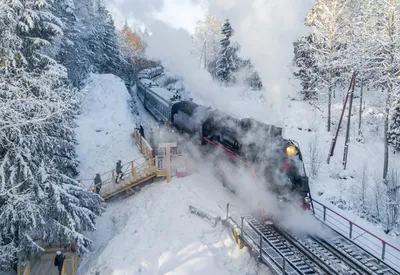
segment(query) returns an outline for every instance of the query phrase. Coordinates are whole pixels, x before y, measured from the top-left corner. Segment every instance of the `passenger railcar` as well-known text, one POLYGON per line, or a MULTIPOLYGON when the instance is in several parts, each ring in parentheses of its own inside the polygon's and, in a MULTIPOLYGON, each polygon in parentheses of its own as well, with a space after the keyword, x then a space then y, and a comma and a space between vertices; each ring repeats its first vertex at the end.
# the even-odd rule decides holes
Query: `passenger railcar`
POLYGON ((139 98, 142 102, 144 106, 159 122, 168 123, 171 121, 171 110, 172 106, 177 100, 174 93, 166 89, 159 87, 159 85, 146 76, 153 76, 162 72, 162 67, 158 67, 153 70, 148 69, 140 72, 143 77, 137 81, 137 94, 139 98))

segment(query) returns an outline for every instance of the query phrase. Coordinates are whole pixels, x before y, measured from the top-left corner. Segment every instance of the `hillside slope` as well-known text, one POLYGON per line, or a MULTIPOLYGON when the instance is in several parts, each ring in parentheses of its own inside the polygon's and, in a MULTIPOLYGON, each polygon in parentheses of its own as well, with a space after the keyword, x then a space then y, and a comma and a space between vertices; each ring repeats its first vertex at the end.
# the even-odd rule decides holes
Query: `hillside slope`
MULTIPOLYGON (((247 249, 239 250, 233 239, 231 231, 219 224, 214 228, 206 221, 188 212, 190 204, 215 215, 224 215, 227 201, 234 205, 237 198, 226 189, 204 168, 198 173, 185 178, 172 178, 171 182, 154 183, 145 187, 138 193, 129 198, 107 202, 107 210, 97 221, 97 231, 86 234, 93 242, 90 247, 90 252, 84 256, 79 268, 78 275, 169 274, 237 274, 268 274, 268 269, 249 256, 247 249)), ((78 136, 80 144, 78 151, 81 163, 80 168, 81 174, 89 178, 93 173, 111 170, 119 157, 124 162, 141 156, 130 138, 134 125, 128 101, 130 100, 129 94, 121 79, 111 75, 92 75, 90 82, 85 89, 84 109, 78 121, 79 127, 78 136)), ((142 119, 149 118, 141 114, 142 119)), ((241 204, 237 200, 236 205, 241 204)))
POLYGON ((78 127, 76 131, 79 144, 77 151, 80 162, 79 170, 81 179, 93 179, 96 173, 103 173, 111 170, 115 168, 116 162, 120 159, 123 164, 140 156, 138 149, 134 144, 132 136, 135 126, 135 121, 129 106, 130 99, 130 95, 123 81, 116 76, 108 74, 106 75, 100 75, 92 74, 87 85, 83 91, 84 98, 82 104, 83 108, 82 113, 77 121, 78 127))

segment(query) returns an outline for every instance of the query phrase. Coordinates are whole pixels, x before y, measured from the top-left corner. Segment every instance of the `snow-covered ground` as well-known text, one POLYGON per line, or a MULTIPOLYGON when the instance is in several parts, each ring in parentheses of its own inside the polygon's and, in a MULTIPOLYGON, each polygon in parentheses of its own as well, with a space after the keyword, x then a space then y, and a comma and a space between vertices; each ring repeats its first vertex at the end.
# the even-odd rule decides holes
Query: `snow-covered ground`
POLYGON ((219 222, 215 228, 207 221, 189 212, 189 204, 217 216, 224 215, 226 202, 236 200, 213 176, 206 171, 202 171, 186 178, 175 178, 169 183, 155 183, 144 188, 137 194, 123 201, 109 204, 107 212, 98 222, 98 230, 91 237, 94 241, 94 253, 90 255, 90 260, 82 263, 80 274, 95 274, 97 270, 101 274, 119 275, 130 274, 268 274, 268 270, 265 266, 259 265, 256 259, 251 257, 246 248, 240 251, 232 237, 232 232, 219 222))
MULTIPOLYGON (((343 170, 342 162, 344 147, 345 131, 347 123, 347 109, 342 122, 342 127, 336 145, 334 155, 328 165, 326 162, 332 139, 337 127, 343 104, 340 95, 341 91, 337 91, 337 97, 333 99, 332 114, 333 125, 329 134, 326 129, 326 106, 315 104, 316 107, 307 102, 296 100, 287 100, 288 106, 284 114, 284 136, 294 140, 299 143, 305 162, 307 173, 310 177, 310 186, 313 198, 325 204, 367 230, 388 242, 400 247, 399 229, 395 229, 388 235, 384 233, 382 225, 366 220, 366 215, 358 215, 360 202, 363 171, 365 164, 366 203, 372 205, 375 201, 377 183, 381 184, 383 161, 383 150, 382 125, 383 118, 378 109, 380 98, 367 94, 365 98, 366 106, 363 112, 363 122, 364 138, 363 143, 356 141, 358 130, 358 109, 359 99, 355 98, 353 104, 353 111, 351 119, 350 142, 347 169, 343 170), (314 177, 311 170, 317 170, 314 177)), ((266 123, 272 123, 273 118, 269 112, 270 104, 264 95, 265 91, 251 91, 239 88, 234 90, 229 99, 225 98, 224 103, 232 108, 232 113, 238 117, 251 117, 266 123)), ((391 167, 397 167, 400 162, 400 156, 391 154, 390 159, 391 167)), ((197 103, 197 98, 196 94, 192 94, 193 99, 197 103)), ((177 84, 180 88, 183 84, 178 80, 177 84)), ((378 197, 379 205, 384 199, 378 197)), ((198 102, 203 105, 209 102, 198 102)), ((160 86, 165 80, 159 82, 160 86)), ((174 86, 170 82, 169 87, 174 86)))
POLYGON ((79 156, 80 164, 79 168, 80 172, 79 179, 93 179, 96 173, 104 173, 114 169, 117 161, 121 160, 122 164, 141 156, 135 144, 132 136, 135 126, 135 118, 132 114, 129 104, 131 98, 123 81, 116 76, 108 74, 106 75, 100 75, 92 74, 88 81, 87 85, 83 91, 84 98, 82 104, 83 108, 82 113, 78 119, 77 138, 80 144, 77 148, 77 152, 79 156))
MULTIPOLYGON (((198 173, 185 178, 173 178, 171 182, 154 183, 145 187, 138 193, 129 198, 107 203, 107 210, 97 221, 97 231, 86 234, 93 242, 90 247, 91 252, 85 255, 79 267, 78 275, 160 274, 268 274, 268 269, 250 256, 247 249, 239 250, 233 239, 232 232, 220 223, 214 228, 206 220, 189 213, 189 204, 217 216, 224 215, 227 201, 234 205, 237 198, 209 173, 206 168, 198 173)), ((78 136, 80 144, 78 151, 81 163, 80 168, 81 175, 88 177, 97 172, 101 173, 112 169, 118 158, 125 162, 140 156, 131 138, 134 125, 129 106, 129 93, 120 78, 109 75, 92 75, 90 83, 85 90, 84 110, 79 119, 79 127, 78 136), (103 131, 97 132, 97 128, 103 131)), ((145 114, 141 114, 141 120, 149 117, 145 114)))

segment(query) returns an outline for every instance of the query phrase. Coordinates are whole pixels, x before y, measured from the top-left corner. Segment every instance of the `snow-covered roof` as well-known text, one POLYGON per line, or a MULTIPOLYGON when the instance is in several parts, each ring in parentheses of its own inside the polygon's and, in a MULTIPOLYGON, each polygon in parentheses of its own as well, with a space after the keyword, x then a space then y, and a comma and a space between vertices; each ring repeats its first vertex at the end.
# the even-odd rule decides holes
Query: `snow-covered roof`
POLYGON ((158 86, 158 84, 153 81, 149 79, 141 79, 142 84, 147 85, 158 86))
POLYGON ((160 97, 166 101, 167 101, 171 103, 172 102, 171 99, 173 97, 174 93, 166 89, 159 87, 151 87, 151 90, 160 97))

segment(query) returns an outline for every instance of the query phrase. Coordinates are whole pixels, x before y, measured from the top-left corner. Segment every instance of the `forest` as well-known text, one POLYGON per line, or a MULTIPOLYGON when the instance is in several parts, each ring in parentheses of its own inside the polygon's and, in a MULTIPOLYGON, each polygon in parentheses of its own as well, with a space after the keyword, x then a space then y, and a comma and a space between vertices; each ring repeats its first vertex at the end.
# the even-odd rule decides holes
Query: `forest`
MULTIPOLYGON (((150 35, 147 29, 132 29, 127 23, 120 30, 116 28, 113 18, 101 0, 0 0, 0 113, 0 270, 14 269, 24 258, 43 250, 37 240, 77 245, 83 254, 91 241, 84 236, 84 232, 96 230, 95 220, 105 209, 104 200, 84 187, 77 180, 79 163, 76 148, 75 121, 81 110, 82 89, 91 73, 116 75, 131 85, 137 72, 158 63, 146 58, 146 37, 150 35)), ((383 213, 368 204, 368 193, 362 193, 359 212, 365 215, 372 214, 375 222, 386 223, 388 230, 399 224, 400 188, 399 175, 390 159, 391 154, 400 153, 400 91, 399 87, 400 41, 400 8, 397 0, 318 0, 303 22, 311 28, 310 34, 293 43, 293 75, 300 83, 299 94, 302 100, 326 109, 326 131, 333 132, 335 125, 331 113, 332 103, 342 100, 353 72, 357 75, 355 103, 358 125, 358 142, 364 142, 368 121, 363 120, 364 106, 374 105, 381 115, 382 126, 376 136, 383 139, 384 155, 380 180, 383 184, 379 194, 387 206, 383 213)), ((199 21, 193 37, 192 53, 199 61, 199 66, 207 70, 214 79, 224 86, 245 85, 251 90, 262 91, 264 86, 250 59, 241 58, 239 42, 234 41, 234 28, 227 19, 218 20, 215 16, 209 16, 203 21, 199 21)))

